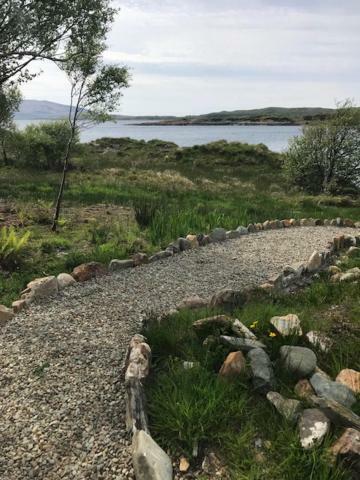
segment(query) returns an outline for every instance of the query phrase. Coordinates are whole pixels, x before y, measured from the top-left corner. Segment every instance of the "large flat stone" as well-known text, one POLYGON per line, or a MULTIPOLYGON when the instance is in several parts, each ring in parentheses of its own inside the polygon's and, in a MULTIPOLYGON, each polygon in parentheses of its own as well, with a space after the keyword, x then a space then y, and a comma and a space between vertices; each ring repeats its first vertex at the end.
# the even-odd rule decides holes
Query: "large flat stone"
POLYGON ((220 342, 225 345, 237 350, 241 350, 247 352, 253 349, 259 349, 257 348, 263 349, 267 347, 263 343, 256 340, 251 339, 247 338, 241 338, 222 335, 220 337, 220 342))
POLYGON ((135 433, 133 439, 133 465, 136 477, 137 480, 172 480, 173 476, 171 459, 161 448, 145 431, 141 430, 136 432, 135 433))
POLYGON ((353 411, 339 403, 335 401, 315 396, 311 396, 309 399, 312 404, 317 407, 321 409, 327 416, 331 421, 337 425, 344 427, 348 427, 360 430, 360 417, 353 412, 353 411))

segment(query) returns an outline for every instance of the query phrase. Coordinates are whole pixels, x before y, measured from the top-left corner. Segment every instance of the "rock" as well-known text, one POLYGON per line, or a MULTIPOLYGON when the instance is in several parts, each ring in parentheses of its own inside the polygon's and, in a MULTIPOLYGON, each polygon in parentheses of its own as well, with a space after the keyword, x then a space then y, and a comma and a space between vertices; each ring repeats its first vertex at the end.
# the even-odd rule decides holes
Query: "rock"
POLYGON ((291 226, 295 227, 296 226, 300 226, 300 224, 299 220, 295 219, 290 219, 290 222, 291 226))
POLYGON ((193 362, 187 361, 183 361, 183 368, 186 370, 191 370, 191 369, 199 366, 199 362, 193 362))
POLYGON ((339 403, 333 400, 316 396, 312 396, 310 399, 311 403, 321 409, 331 421, 337 425, 344 427, 350 427, 355 429, 360 430, 360 417, 353 412, 353 411, 339 403))
POLYGON ((252 373, 252 381, 254 389, 262 393, 267 393, 267 392, 276 388, 276 382, 270 358, 265 351, 261 348, 257 348, 250 351, 247 355, 247 359, 249 360, 252 373))
POLYGON ((332 275, 339 273, 342 273, 341 269, 338 267, 334 265, 332 265, 328 267, 327 271, 332 275))
POLYGON ((340 278, 340 282, 350 282, 355 281, 360 279, 360 268, 356 267, 351 269, 350 269, 346 272, 342 274, 340 278))
POLYGON ((247 228, 243 226, 238 226, 240 227, 237 227, 236 231, 241 235, 245 235, 249 234, 249 232, 247 228))
POLYGON ((360 248, 355 246, 352 246, 348 249, 347 254, 350 257, 359 257, 360 255, 360 248))
POLYGON ((217 316, 208 317, 200 319, 195 321, 192 326, 198 336, 205 337, 211 334, 225 333, 231 331, 232 323, 233 323, 231 319, 225 315, 215 315, 217 316))
POLYGON ((314 374, 317 373, 324 377, 326 379, 330 381, 332 381, 331 377, 324 371, 322 370, 317 366, 315 369, 314 374))
POLYGON ((62 290, 67 287, 75 283, 76 283, 76 281, 70 274, 66 273, 60 273, 57 277, 57 281, 59 290, 62 290))
POLYGON ((197 248, 199 247, 199 243, 196 235, 188 234, 190 235, 187 235, 186 239, 189 243, 191 248, 197 248))
POLYGON ((310 382, 316 393, 320 397, 336 401, 344 406, 349 408, 356 402, 356 398, 351 390, 346 386, 340 383, 329 380, 319 373, 315 373, 310 379, 310 382))
POLYGON ((251 339, 256 340, 256 335, 241 322, 237 319, 235 319, 233 323, 231 328, 233 333, 238 336, 251 339))
POLYGON ((172 256, 172 254, 170 251, 164 250, 156 253, 149 258, 149 263, 153 263, 152 262, 167 258, 168 257, 172 256))
POLYGON ((336 382, 340 383, 346 386, 350 389, 356 394, 360 394, 360 372, 352 369, 342 369, 336 378, 336 382))
POLYGON ((300 398, 304 400, 308 400, 311 396, 315 394, 315 393, 310 383, 307 379, 302 379, 297 382, 297 383, 294 388, 294 391, 296 395, 300 398))
POLYGON ((182 456, 180 459, 179 464, 179 471, 183 473, 186 473, 190 467, 189 461, 185 458, 187 457, 182 456))
POLYGON ((266 397, 274 406, 279 413, 287 420, 291 422, 295 422, 299 416, 301 409, 301 404, 298 400, 285 398, 277 392, 271 391, 267 393, 266 397))
MULTIPOLYGON (((178 242, 177 240, 180 250, 181 251, 185 251, 191 249, 191 243, 185 238, 180 237, 179 239, 178 237, 178 242)), ((200 242, 198 238, 197 239, 200 246, 200 242)))
POLYGON ((306 265, 306 268, 309 273, 315 272, 320 269, 322 263, 322 259, 320 254, 316 251, 314 251, 310 257, 306 265))
POLYGON ((248 233, 255 233, 256 231, 256 229, 254 225, 250 223, 247 227, 248 233))
POLYGON ((211 240, 209 235, 205 235, 201 234, 199 235, 198 236, 198 241, 200 246, 205 246, 211 243, 211 240))
POLYGON ((326 415, 322 411, 318 409, 305 409, 302 414, 299 420, 298 424, 300 439, 301 444, 304 449, 309 449, 317 445, 321 444, 325 436, 330 430, 330 422, 326 415))
POLYGON ((25 299, 21 299, 14 301, 12 304, 12 308, 15 314, 23 310, 27 305, 27 303, 25 299))
POLYGON ((264 291, 268 293, 271 293, 275 288, 274 284, 270 283, 262 283, 259 288, 264 291))
POLYGON ((220 377, 226 379, 232 379, 237 377, 241 375, 245 371, 246 367, 246 363, 244 355, 241 351, 236 351, 234 352, 230 352, 223 363, 220 369, 219 374, 220 377))
POLYGON ((285 368, 290 372, 293 373, 300 378, 309 377, 314 371, 316 366, 317 360, 315 353, 311 350, 307 348, 303 347, 293 346, 282 346, 280 349, 280 356, 285 368))
POLYGON ((229 230, 231 231, 227 231, 226 234, 227 239, 235 239, 240 237, 241 236, 240 232, 239 232, 236 230, 229 230))
POLYGON ((139 252, 132 255, 132 259, 134 263, 134 266, 139 266, 145 264, 146 264, 149 262, 149 258, 147 254, 139 252))
POLYGON ((243 306, 246 302, 248 298, 247 291, 243 290, 224 289, 214 294, 211 298, 210 303, 210 307, 214 308, 220 306, 228 308, 243 306))
POLYGON ((93 278, 99 277, 107 274, 108 272, 106 266, 98 262, 91 262, 82 264, 74 268, 72 275, 76 281, 80 282, 84 282, 89 280, 93 278))
POLYGON ((336 220, 336 226, 341 227, 344 225, 344 222, 342 218, 341 217, 337 217, 336 220))
POLYGON ((116 272, 129 268, 133 268, 135 265, 134 260, 126 259, 127 260, 122 260, 112 259, 109 265, 109 270, 112 272, 116 272))
POLYGON ((226 240, 226 230, 222 228, 216 228, 209 234, 211 242, 220 242, 226 240))
POLYGON ((132 456, 133 460, 133 466, 137 480, 172 480, 173 476, 172 465, 170 458, 151 437, 151 436, 144 431, 140 430, 135 432, 133 439, 133 452, 132 456))
POLYGON ((336 460, 340 461, 348 468, 360 475, 360 432, 352 428, 347 428, 343 433, 339 439, 330 447, 330 453, 336 460))
POLYGON ((302 330, 300 325, 300 321, 297 315, 293 314, 289 314, 285 316, 276 316, 271 318, 270 322, 275 328, 282 336, 297 335, 302 335, 302 330))
POLYGON ((331 339, 321 332, 315 331, 311 331, 306 334, 306 337, 309 343, 318 348, 322 351, 325 352, 329 351, 329 350, 333 344, 333 342, 331 339))
POLYGON ((270 222, 268 219, 267 221, 263 222, 262 227, 263 225, 263 230, 267 230, 271 229, 270 222))
POLYGON ((225 345, 233 349, 238 349, 247 352, 253 349, 264 349, 267 347, 263 343, 256 340, 251 339, 247 338, 241 338, 222 335, 220 337, 220 342, 225 345))
POLYGON ((289 219, 286 219, 282 220, 282 221, 284 228, 288 228, 292 226, 291 221, 289 219))
POLYGON ((182 309, 186 308, 191 309, 204 308, 208 306, 209 300, 203 299, 196 295, 193 296, 184 298, 178 305, 177 307, 178 309, 182 309))
POLYGON ((346 218, 343 222, 345 227, 353 228, 355 227, 355 223, 350 219, 346 218))
POLYGON ((25 290, 25 294, 24 298, 30 298, 34 300, 45 298, 55 294, 58 292, 58 283, 56 277, 52 276, 40 278, 34 280, 27 284, 27 290, 25 290))
POLYGON ((0 306, 0 327, 4 325, 10 320, 14 317, 14 310, 6 307, 7 306, 1 305, 0 306))

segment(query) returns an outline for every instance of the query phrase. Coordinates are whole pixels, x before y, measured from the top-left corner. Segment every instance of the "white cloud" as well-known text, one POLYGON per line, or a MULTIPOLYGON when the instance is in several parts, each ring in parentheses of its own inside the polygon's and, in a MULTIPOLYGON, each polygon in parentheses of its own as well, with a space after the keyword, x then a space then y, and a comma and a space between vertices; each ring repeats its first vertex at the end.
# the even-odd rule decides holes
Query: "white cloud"
MULTIPOLYGON (((360 49, 360 3, 352 0, 343 0, 341 4, 332 0, 295 1, 277 0, 255 0, 251 2, 240 0, 184 0, 180 2, 173 0, 125 0, 116 3, 122 7, 108 40, 109 48, 105 55, 105 61, 125 63, 131 67, 133 76, 132 87, 126 91, 121 112, 132 114, 181 114, 272 105, 304 106, 308 105, 333 106, 335 98, 355 97, 359 100, 360 62, 358 53, 360 49)), ((24 87, 27 98, 37 98, 67 102, 67 84, 53 66, 46 66, 44 74, 24 87)))

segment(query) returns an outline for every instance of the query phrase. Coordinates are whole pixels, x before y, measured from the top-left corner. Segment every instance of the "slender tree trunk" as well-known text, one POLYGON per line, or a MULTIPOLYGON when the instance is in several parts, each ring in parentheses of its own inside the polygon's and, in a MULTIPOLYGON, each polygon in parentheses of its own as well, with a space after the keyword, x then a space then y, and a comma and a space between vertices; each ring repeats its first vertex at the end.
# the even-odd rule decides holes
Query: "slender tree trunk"
POLYGON ((67 145, 66 153, 65 155, 63 168, 62 177, 58 194, 55 206, 55 213, 54 211, 53 221, 51 229, 55 233, 57 230, 58 221, 60 213, 63 195, 66 180, 66 176, 68 168, 69 161, 72 143, 74 138, 75 133, 75 129, 73 126, 71 130, 71 135, 67 145))
POLYGON ((4 164, 5 166, 9 165, 8 159, 5 146, 5 139, 2 139, 1 144, 3 156, 4 164))

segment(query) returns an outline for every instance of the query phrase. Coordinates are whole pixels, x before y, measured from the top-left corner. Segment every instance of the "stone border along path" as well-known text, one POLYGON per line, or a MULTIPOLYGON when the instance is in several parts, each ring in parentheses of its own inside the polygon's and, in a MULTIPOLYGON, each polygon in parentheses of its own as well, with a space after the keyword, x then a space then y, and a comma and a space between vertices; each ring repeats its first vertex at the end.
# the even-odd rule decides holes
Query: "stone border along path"
POLYGON ((261 283, 282 271, 285 265, 306 260, 314 250, 322 251, 333 238, 342 234, 359 235, 360 229, 317 226, 263 231, 220 243, 212 243, 205 248, 189 250, 175 256, 136 268, 123 270, 118 275, 106 276, 88 282, 75 284, 41 304, 31 304, 28 309, 18 314, 0 331, 1 400, 0 407, 0 478, 4 480, 36 479, 43 480, 72 479, 117 480, 134 478, 131 463, 131 448, 125 425, 125 394, 121 371, 130 339, 141 327, 142 321, 150 315, 162 315, 170 311, 185 297, 196 295, 207 298, 224 287, 240 289, 261 283))

